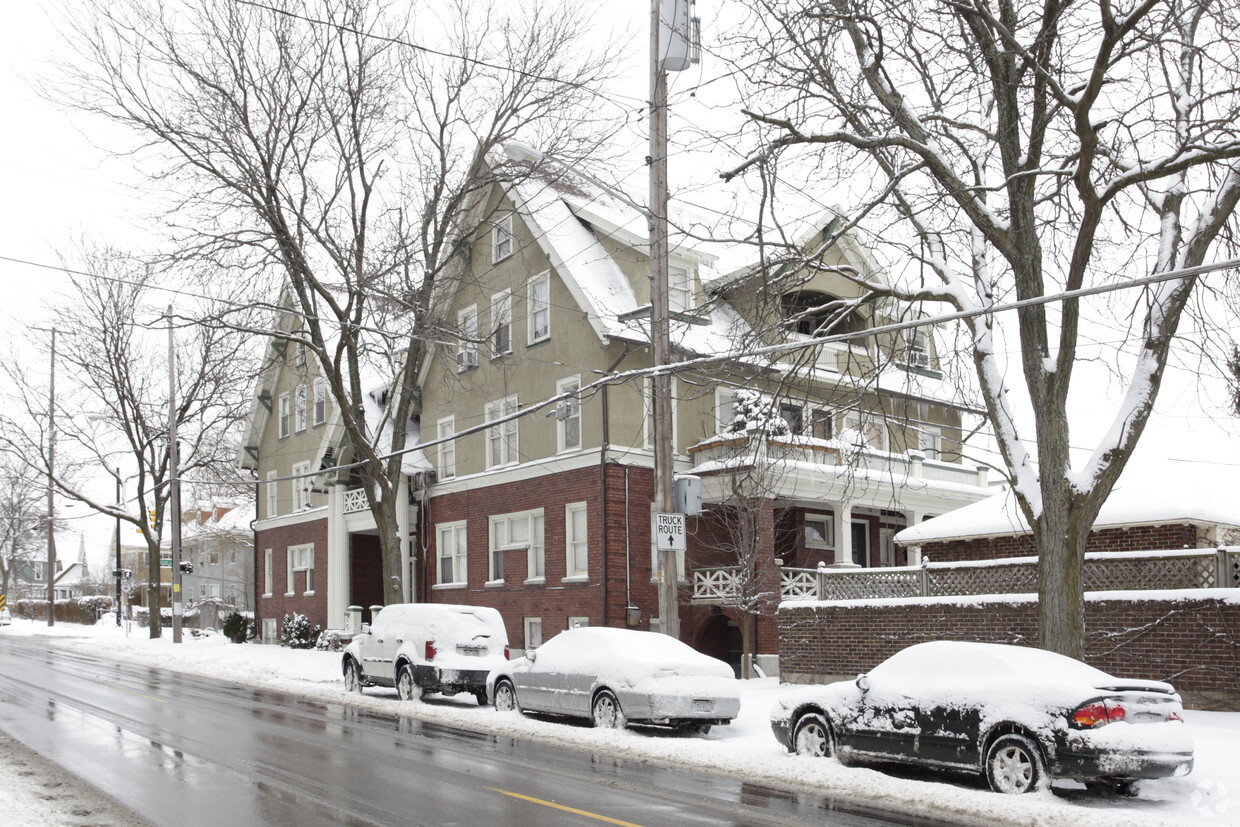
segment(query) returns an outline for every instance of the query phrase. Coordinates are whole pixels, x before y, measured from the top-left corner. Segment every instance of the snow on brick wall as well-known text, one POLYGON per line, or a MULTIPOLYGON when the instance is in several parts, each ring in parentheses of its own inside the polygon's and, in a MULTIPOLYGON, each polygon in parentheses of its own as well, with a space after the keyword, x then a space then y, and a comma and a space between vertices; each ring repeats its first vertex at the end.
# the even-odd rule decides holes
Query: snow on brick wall
MULTIPOLYGON (((1170 681, 1192 708, 1240 710, 1240 603, 1213 598, 1087 601, 1086 607, 1086 662, 1116 676, 1170 681)), ((968 640, 1034 646, 1038 639, 1036 603, 988 601, 971 604, 924 602, 885 606, 788 605, 779 610, 781 678, 791 682, 810 682, 862 673, 906 646, 928 640, 968 640)))
MULTIPOLYGON (((1087 548, 1087 552, 1120 551, 1143 551, 1153 549, 1173 549, 1201 547, 1198 528, 1187 524, 1167 524, 1161 525, 1100 529, 1092 532, 1087 548)), ((922 544, 922 556, 934 562, 951 562, 1031 556, 1037 554, 1031 535, 1023 534, 922 544)))

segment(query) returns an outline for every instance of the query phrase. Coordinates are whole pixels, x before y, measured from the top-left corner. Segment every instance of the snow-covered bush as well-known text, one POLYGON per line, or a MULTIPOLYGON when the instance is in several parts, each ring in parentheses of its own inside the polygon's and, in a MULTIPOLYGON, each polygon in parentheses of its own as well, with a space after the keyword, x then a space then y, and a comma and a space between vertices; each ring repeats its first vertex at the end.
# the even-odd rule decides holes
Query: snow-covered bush
POLYGON ((313 649, 322 631, 319 625, 311 626, 307 616, 294 612, 292 616, 284 615, 280 633, 281 644, 286 647, 296 649, 313 649))
POLYGON ((733 396, 734 416, 728 428, 729 433, 762 433, 772 436, 785 436, 791 432, 787 423, 780 414, 773 401, 753 389, 738 389, 733 396))
POLYGON ((321 633, 314 648, 320 651, 340 652, 344 647, 337 631, 329 629, 321 633))

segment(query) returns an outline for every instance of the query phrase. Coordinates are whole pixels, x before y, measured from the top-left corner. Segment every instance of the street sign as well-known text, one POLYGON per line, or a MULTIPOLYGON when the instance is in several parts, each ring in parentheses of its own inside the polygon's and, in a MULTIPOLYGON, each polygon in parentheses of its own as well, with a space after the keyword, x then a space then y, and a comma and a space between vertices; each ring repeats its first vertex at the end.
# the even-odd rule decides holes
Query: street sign
POLYGON ((661 550, 671 550, 682 551, 686 550, 685 515, 678 513, 656 513, 656 539, 657 547, 661 550))
POLYGON ((172 561, 170 557, 166 558, 160 557, 160 566, 170 568, 172 564, 172 561))

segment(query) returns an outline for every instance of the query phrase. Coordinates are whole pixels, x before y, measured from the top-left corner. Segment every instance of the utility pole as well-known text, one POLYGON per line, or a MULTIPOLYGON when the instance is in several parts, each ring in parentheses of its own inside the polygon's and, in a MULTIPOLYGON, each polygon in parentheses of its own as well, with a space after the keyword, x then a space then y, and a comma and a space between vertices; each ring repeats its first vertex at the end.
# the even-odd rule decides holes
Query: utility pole
POLYGON ((48 564, 47 579, 48 613, 47 626, 52 627, 55 623, 55 612, 56 552, 54 530, 54 462, 56 437, 55 432, 55 373, 56 351, 56 329, 51 328, 51 349, 49 395, 48 478, 47 500, 48 520, 48 564))
POLYGON ((122 625, 121 615, 122 607, 122 562, 121 539, 121 519, 120 514, 123 504, 123 488, 120 467, 116 471, 117 514, 116 519, 116 563, 115 567, 116 583, 116 606, 115 611, 117 627, 122 625))
POLYGON ((655 427, 654 464, 656 514, 652 514, 651 541, 657 546, 659 614, 663 633, 679 639, 678 592, 678 565, 676 551, 657 544, 657 513, 670 513, 672 509, 674 463, 671 414, 671 375, 663 369, 668 363, 670 347, 668 278, 667 85, 661 45, 661 0, 652 0, 650 60, 650 115, 649 146, 651 227, 650 231, 651 327, 654 366, 653 397, 655 427))
POLYGON ((169 374, 168 444, 169 456, 169 474, 170 494, 169 499, 171 542, 172 616, 173 644, 181 643, 182 618, 180 554, 181 548, 181 520, 179 462, 179 449, 177 433, 176 378, 175 346, 173 320, 173 307, 170 303, 167 309, 168 320, 169 374))

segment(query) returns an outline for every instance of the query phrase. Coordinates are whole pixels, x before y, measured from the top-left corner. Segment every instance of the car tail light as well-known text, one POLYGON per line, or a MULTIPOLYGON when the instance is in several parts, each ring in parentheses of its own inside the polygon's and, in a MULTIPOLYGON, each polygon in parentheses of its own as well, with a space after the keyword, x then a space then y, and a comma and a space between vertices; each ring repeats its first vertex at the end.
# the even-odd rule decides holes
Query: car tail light
POLYGON ((1099 727, 1112 722, 1124 721, 1126 717, 1126 709, 1116 701, 1108 700, 1103 700, 1083 705, 1073 714, 1072 721, 1078 726, 1085 728, 1099 727))
POLYGON ((425 657, 427 661, 433 660, 437 654, 437 650, 434 642, 429 640, 425 643, 425 657))
POLYGON ((506 660, 510 660, 510 649, 508 644, 504 644, 504 656, 506 660))
POLYGON ((1183 720, 1181 712, 1172 710, 1168 715, 1168 721, 1178 721, 1182 722, 1183 720))

